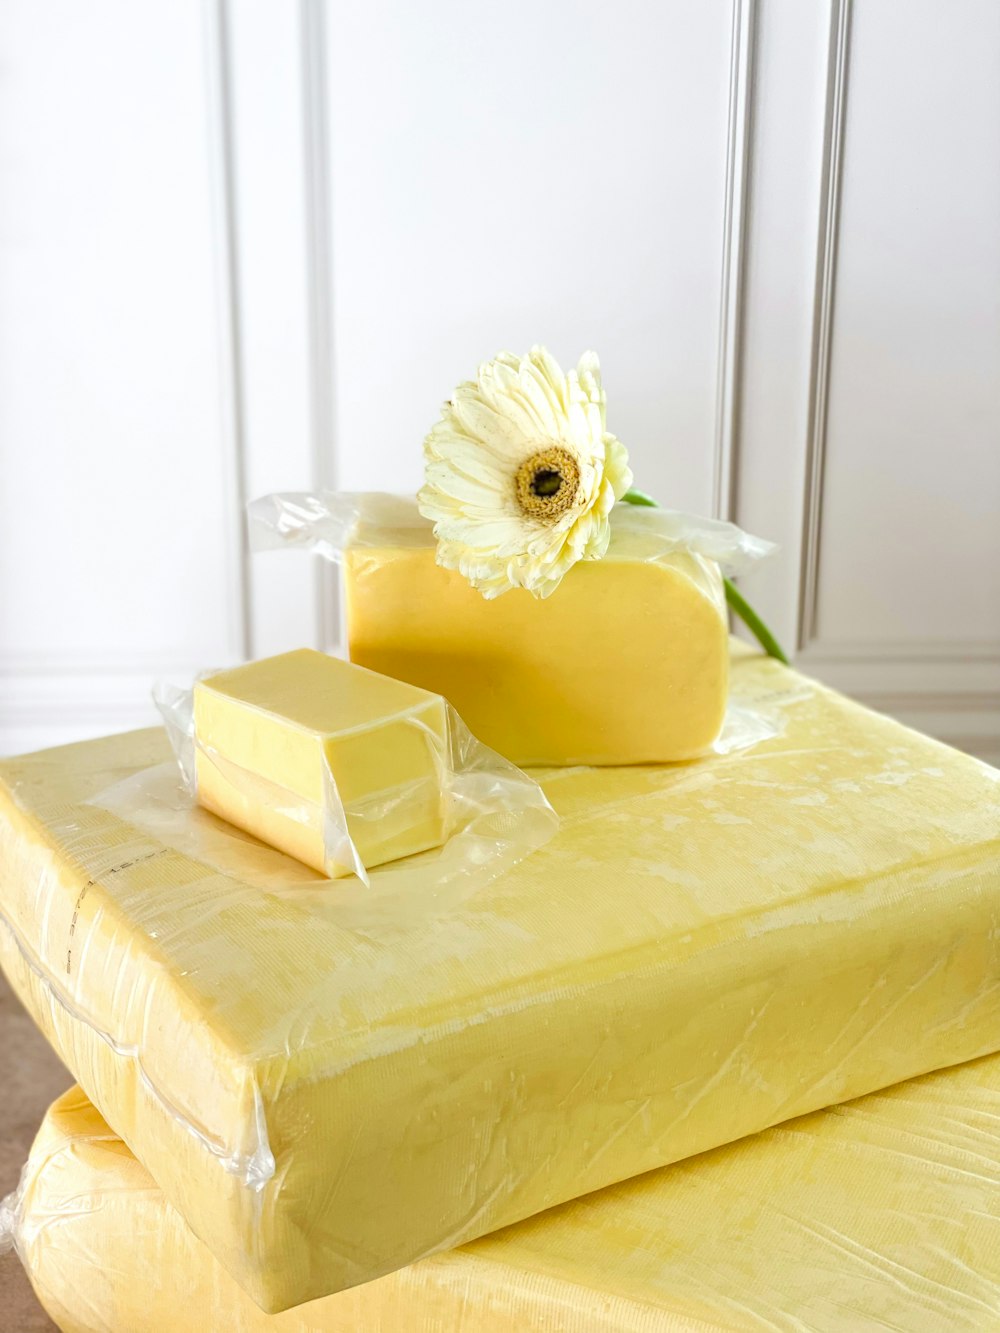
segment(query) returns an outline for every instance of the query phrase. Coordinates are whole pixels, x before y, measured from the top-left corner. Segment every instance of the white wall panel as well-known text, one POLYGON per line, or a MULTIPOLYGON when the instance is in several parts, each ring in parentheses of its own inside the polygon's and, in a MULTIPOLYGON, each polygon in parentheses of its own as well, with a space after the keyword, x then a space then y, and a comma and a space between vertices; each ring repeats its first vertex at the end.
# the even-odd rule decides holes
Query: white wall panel
POLYGON ((854 6, 844 143, 815 621, 809 628, 821 653, 824 646, 895 651, 897 657, 928 649, 964 658, 990 646, 1000 664, 1000 20, 1000 7, 989 0, 921 0, 907 5, 905 23, 892 0, 864 0, 854 6))
POLYGON ((158 7, 103 0, 81 5, 65 0, 8 0, 0 18, 4 68, 0 86, 0 711, 0 749, 57 738, 65 733, 67 711, 88 731, 152 717, 146 701, 149 680, 162 669, 231 657, 240 647, 239 569, 233 539, 224 346, 217 308, 219 196, 212 182, 216 141, 205 65, 211 49, 199 0, 158 7))
POLYGON ((907 6, 905 24, 890 0, 834 0, 824 7, 761 0, 751 152, 751 223, 747 246, 738 474, 739 517, 782 542, 781 555, 749 588, 806 670, 901 719, 994 761, 1000 760, 1000 338, 1000 9, 974 0, 947 6, 928 0, 907 6))
POLYGON ((750 218, 746 246, 741 338, 736 513, 744 526, 779 543, 779 552, 748 579, 746 590, 790 652, 798 638, 806 452, 810 428, 810 387, 814 357, 816 276, 831 30, 829 6, 790 0, 760 0, 754 68, 755 82, 750 151, 750 218))
POLYGON ((712 508, 721 268, 726 177, 732 6, 725 0, 552 4, 515 0, 499 9, 476 8, 457 0, 437 0, 432 9, 398 0, 333 4, 328 15, 336 436, 340 484, 348 488, 415 489, 421 477, 420 442, 451 387, 497 350, 544 342, 566 363, 590 346, 601 353, 610 405, 609 426, 629 445, 640 485, 676 505, 712 508))
MULTIPOLYGON (((235 226, 235 298, 239 336, 246 495, 251 497, 275 490, 305 490, 320 482, 318 459, 331 451, 324 420, 314 420, 313 399, 314 379, 311 304, 318 285, 311 265, 309 239, 318 224, 310 214, 308 132, 310 118, 322 122, 325 108, 306 99, 304 81, 307 36, 298 4, 275 5, 272 0, 243 0, 224 9, 226 43, 224 67, 229 74, 235 226)), ((317 567, 304 559, 256 558, 251 561, 251 643, 253 655, 263 656, 313 642, 316 637, 317 567)))

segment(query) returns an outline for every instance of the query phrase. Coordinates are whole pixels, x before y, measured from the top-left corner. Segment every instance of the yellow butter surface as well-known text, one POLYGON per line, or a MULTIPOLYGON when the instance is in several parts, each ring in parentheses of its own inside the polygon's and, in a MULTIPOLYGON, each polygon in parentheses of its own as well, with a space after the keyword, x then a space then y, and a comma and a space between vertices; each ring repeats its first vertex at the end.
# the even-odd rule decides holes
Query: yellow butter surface
POLYGON ((979 1333, 1000 1327, 1000 1057, 986 1057, 790 1123, 598 1193, 366 1285, 275 1316, 261 1313, 193 1235, 147 1173, 77 1088, 53 1104, 40 1131, 24 1177, 16 1227, 19 1253, 42 1303, 66 1333, 238 1329, 248 1333, 359 1333, 365 1330, 500 1333, 647 1333, 790 1329, 842 1333, 895 1329, 913 1333, 979 1333))
POLYGON ((445 800, 441 785, 448 739, 446 707, 441 697, 310 649, 301 649, 219 673, 194 684, 195 757, 198 800, 203 806, 325 874, 340 875, 355 869, 347 837, 366 868, 437 846, 444 840, 445 800))
POLYGON ((438 567, 433 546, 397 545, 360 545, 347 551, 344 559, 349 650, 354 662, 445 695, 480 740, 519 764, 629 764, 683 760, 704 753, 719 736, 725 714, 728 679, 728 634, 722 578, 715 563, 684 551, 660 552, 654 540, 641 534, 614 531, 606 558, 573 566, 552 596, 542 601, 519 589, 488 601, 458 573, 438 567))
POLYGON ((674 767, 552 769, 538 774, 562 822, 542 849, 490 883, 391 893, 346 879, 335 894, 309 870, 256 843, 235 840, 213 816, 168 799, 124 804, 107 793, 171 772, 165 736, 153 730, 55 749, 0 764, 0 958, 13 986, 85 1090, 219 1260, 260 1305, 274 1311, 374 1278, 579 1196, 808 1112, 1000 1048, 1000 774, 856 705, 776 664, 753 656, 733 660, 733 695, 783 719, 784 732, 753 748, 674 767))

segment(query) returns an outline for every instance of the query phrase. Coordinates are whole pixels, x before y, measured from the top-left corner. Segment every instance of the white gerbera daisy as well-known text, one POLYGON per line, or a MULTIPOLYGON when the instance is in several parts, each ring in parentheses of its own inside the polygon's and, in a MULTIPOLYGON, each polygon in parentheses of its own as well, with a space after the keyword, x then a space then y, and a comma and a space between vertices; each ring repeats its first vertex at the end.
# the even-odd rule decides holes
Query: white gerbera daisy
POLYGON ((424 440, 425 482, 417 497, 422 514, 433 521, 438 544, 437 563, 460 572, 489 599, 519 586, 542 598, 550 595, 575 562, 602 558, 608 548, 610 510, 632 485, 626 448, 605 430, 605 400, 597 355, 585 352, 576 370, 564 375, 552 355, 540 346, 520 358, 504 352, 479 367, 477 379, 460 385, 442 409, 442 417, 424 440))

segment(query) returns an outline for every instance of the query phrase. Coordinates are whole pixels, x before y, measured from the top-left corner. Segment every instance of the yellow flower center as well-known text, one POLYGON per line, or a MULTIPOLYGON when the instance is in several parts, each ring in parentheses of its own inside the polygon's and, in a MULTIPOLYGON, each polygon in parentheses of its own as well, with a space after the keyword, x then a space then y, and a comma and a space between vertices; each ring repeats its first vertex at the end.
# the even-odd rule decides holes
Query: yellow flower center
POLYGON ((580 483, 580 471, 576 459, 569 450, 554 444, 539 451, 522 462, 515 475, 515 487, 517 500, 524 515, 545 523, 554 523, 576 502, 580 483))

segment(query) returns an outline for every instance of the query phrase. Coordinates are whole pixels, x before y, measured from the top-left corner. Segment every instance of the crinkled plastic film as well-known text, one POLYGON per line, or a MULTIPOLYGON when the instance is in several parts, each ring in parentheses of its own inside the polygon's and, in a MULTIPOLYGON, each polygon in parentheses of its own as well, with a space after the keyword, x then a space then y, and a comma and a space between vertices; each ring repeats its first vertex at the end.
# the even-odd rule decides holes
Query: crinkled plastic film
MULTIPOLYGON (((192 691, 161 683, 153 693, 173 747, 184 786, 194 801, 198 798, 196 754, 200 754, 234 787, 254 793, 255 797, 290 820, 323 828, 324 865, 352 872, 368 887, 376 875, 380 888, 395 891, 410 881, 425 886, 431 877, 437 893, 444 894, 460 886, 470 891, 541 847, 555 832, 559 820, 537 782, 474 738, 453 708, 445 707, 445 736, 438 735, 417 716, 404 716, 400 724, 418 731, 433 761, 432 775, 375 793, 346 807, 328 762, 323 766, 323 805, 315 806, 257 773, 248 772, 197 737, 192 691), (442 846, 368 869, 357 847, 358 826, 377 826, 421 799, 440 799, 444 810, 442 846)), ((94 799, 141 823, 156 805, 163 786, 156 772, 94 799)), ((287 882, 284 864, 271 881, 276 886, 287 882)))
POLYGON ((27 1181, 27 1166, 23 1170, 17 1188, 5 1197, 0 1197, 0 1257, 12 1250, 18 1251, 23 1198, 27 1181))
POLYGON ((89 1095, 216 1258, 264 1309, 279 1310, 369 1280, 575 1197, 798 1115, 1000 1046, 1000 786, 995 772, 751 653, 733 660, 736 703, 785 717, 784 730, 748 748, 682 765, 623 769, 558 768, 533 774, 561 819, 555 836, 514 866, 445 884, 416 856, 404 881, 380 874, 331 882, 199 809, 185 789, 162 730, 105 738, 0 763, 0 959, 14 989, 89 1095))
MULTIPOLYGON (((585 1333, 674 1333, 729 1329, 807 1329, 817 1333, 852 1333, 875 1328, 921 1333, 988 1333, 1000 1324, 1000 1057, 987 1057, 800 1120, 589 1196, 494 1235, 282 1316, 284 1333, 359 1333, 363 1330, 467 1329, 482 1333, 571 1328, 585 1333)), ((9 1214, 24 1267, 48 1312, 80 1333, 115 1333, 128 1327, 156 1333, 229 1328, 264 1333, 273 1325, 223 1271, 78 1089, 72 1089, 50 1108, 25 1169, 21 1197, 9 1214)))

